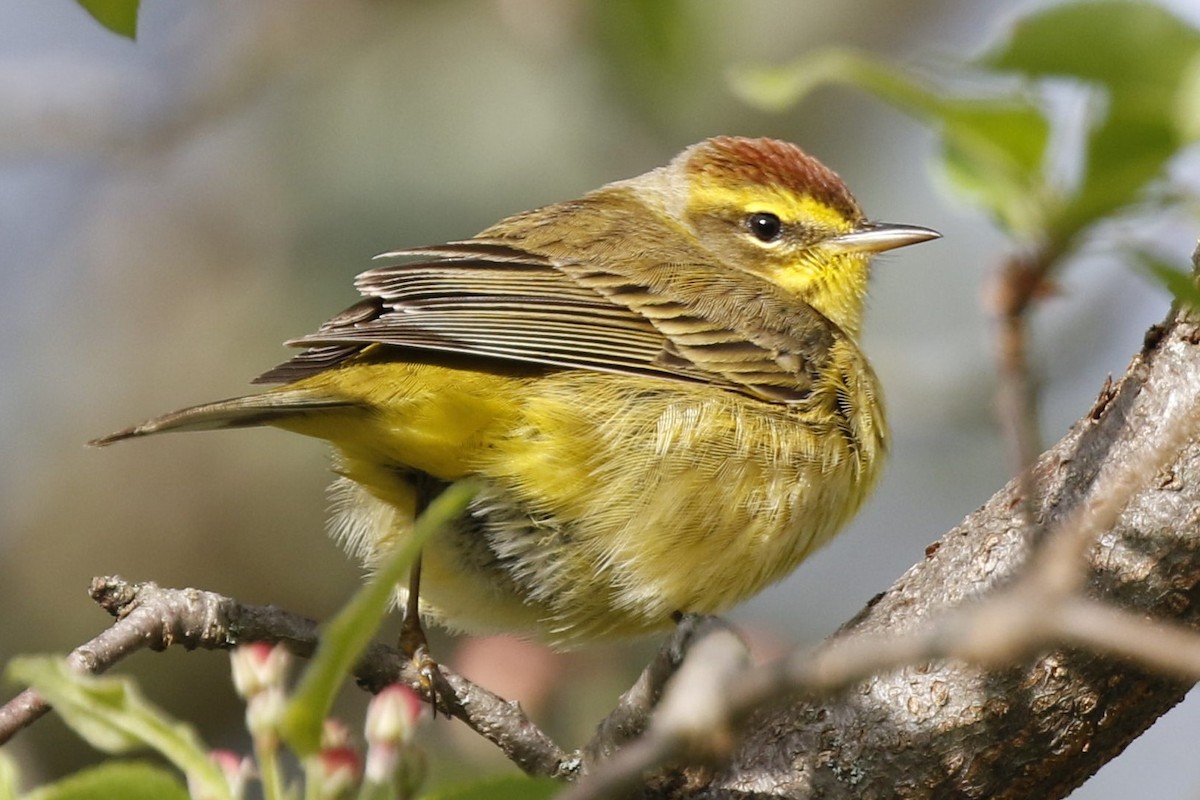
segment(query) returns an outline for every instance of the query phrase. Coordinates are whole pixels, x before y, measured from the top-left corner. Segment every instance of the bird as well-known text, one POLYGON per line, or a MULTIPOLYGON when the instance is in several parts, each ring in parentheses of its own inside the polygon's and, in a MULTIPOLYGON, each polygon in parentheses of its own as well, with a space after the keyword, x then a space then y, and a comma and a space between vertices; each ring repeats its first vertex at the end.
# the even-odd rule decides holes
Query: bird
POLYGON ((417 515, 449 484, 468 477, 480 488, 465 513, 425 544, 411 583, 395 589, 409 626, 429 622, 467 634, 514 633, 562 648, 653 633, 685 614, 719 614, 787 575, 849 522, 877 482, 889 440, 878 379, 859 344, 872 256, 941 236, 927 227, 869 221, 839 175, 794 144, 768 138, 717 136, 690 146, 664 166, 566 200, 507 217, 468 239, 384 253, 381 264, 356 276, 361 300, 308 334, 287 342, 302 352, 255 379, 270 389, 169 413, 90 442, 98 446, 161 432, 269 426, 324 440, 333 448, 332 534, 369 569, 405 539, 417 515))

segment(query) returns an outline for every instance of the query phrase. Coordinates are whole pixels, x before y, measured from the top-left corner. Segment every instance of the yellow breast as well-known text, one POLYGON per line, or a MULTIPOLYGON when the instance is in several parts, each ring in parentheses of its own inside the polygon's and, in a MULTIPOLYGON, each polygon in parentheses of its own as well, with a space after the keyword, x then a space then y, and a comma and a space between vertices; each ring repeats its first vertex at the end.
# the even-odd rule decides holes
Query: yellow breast
POLYGON ((516 629, 564 646, 667 626, 674 611, 719 612, 785 575, 848 520, 873 485, 884 446, 884 422, 872 374, 852 344, 830 364, 842 374, 802 405, 775 404, 702 384, 573 370, 496 373, 404 362, 353 365, 310 378, 314 390, 355 398, 360 408, 288 421, 283 427, 332 441, 339 453, 334 529, 369 563, 405 534, 423 503, 445 483, 469 474, 481 477, 486 488, 465 523, 438 536, 424 554, 422 610, 448 627, 475 632, 516 629))

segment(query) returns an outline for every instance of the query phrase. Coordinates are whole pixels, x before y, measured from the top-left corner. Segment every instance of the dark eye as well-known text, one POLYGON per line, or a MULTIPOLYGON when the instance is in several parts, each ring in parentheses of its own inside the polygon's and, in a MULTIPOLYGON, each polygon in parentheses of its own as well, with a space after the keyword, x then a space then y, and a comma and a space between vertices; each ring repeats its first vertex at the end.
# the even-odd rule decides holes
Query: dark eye
POLYGON ((767 212, 758 212, 749 215, 746 220, 747 228, 757 239, 765 243, 777 240, 782 232, 782 223, 777 215, 767 212))

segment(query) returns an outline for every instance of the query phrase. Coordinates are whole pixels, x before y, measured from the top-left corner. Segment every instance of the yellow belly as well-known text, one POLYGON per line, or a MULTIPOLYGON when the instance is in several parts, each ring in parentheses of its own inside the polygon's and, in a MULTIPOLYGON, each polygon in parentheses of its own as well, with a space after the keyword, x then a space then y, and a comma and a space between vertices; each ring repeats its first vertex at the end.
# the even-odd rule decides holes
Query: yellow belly
POLYGON ((869 367, 851 389, 850 414, 830 413, 836 398, 815 396, 811 407, 776 405, 706 385, 570 370, 493 373, 421 363, 358 363, 304 380, 315 392, 356 400, 358 408, 288 420, 281 427, 329 440, 338 448, 334 530, 368 565, 405 534, 423 503, 444 483, 469 475, 481 477, 486 488, 461 526, 437 536, 427 547, 423 560, 422 609, 428 617, 456 630, 523 632, 562 646, 641 633, 667 625, 674 611, 719 612, 784 576, 849 520, 873 485, 884 446, 884 424, 869 367))

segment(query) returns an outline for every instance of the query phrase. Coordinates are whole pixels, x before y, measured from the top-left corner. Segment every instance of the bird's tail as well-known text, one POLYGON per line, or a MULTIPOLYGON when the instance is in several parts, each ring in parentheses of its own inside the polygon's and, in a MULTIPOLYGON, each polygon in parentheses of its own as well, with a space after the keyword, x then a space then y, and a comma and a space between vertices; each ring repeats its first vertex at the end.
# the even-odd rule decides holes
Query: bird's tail
POLYGON ((186 408, 163 415, 88 442, 88 446, 101 447, 126 439, 171 431, 192 431, 247 427, 276 424, 288 419, 318 411, 352 407, 354 403, 345 399, 317 395, 311 389, 280 389, 259 394, 244 396, 186 408))

